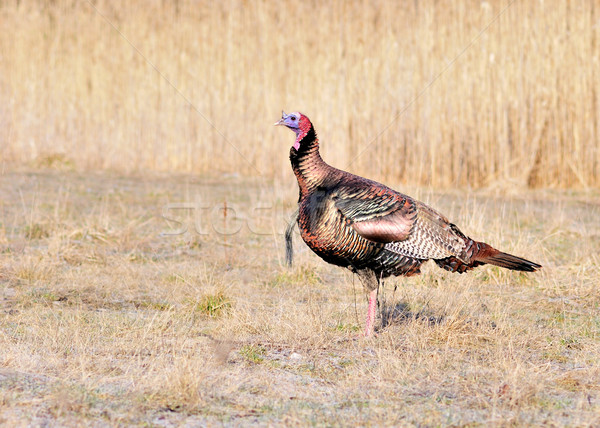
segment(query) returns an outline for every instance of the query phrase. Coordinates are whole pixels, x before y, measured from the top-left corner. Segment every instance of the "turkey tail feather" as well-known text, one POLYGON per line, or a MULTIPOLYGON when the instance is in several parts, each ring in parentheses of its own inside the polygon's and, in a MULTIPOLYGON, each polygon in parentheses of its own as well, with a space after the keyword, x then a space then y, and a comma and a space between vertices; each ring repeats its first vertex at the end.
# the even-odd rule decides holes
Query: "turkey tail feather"
POLYGON ((533 272, 541 268, 542 266, 538 264, 517 256, 502 252, 498 251, 498 253, 484 258, 476 258, 476 260, 485 263, 490 264, 501 267, 519 271, 533 272))
POLYGON ((518 271, 533 272, 543 267, 538 264, 517 256, 502 252, 485 243, 474 241, 469 239, 466 253, 460 258, 453 256, 447 258, 434 260, 441 267, 452 272, 464 273, 478 266, 485 264, 491 264, 496 266, 518 271))
POLYGON ((483 263, 490 264, 508 269, 520 271, 533 272, 541 268, 542 266, 538 264, 517 256, 502 252, 493 248, 487 244, 477 241, 476 246, 479 250, 473 254, 473 261, 483 263))

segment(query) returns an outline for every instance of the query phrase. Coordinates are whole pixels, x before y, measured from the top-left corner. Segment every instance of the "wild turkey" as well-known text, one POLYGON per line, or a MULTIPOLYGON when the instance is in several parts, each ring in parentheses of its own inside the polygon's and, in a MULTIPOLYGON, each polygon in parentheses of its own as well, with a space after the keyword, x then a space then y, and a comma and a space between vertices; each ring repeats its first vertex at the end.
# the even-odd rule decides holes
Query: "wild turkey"
POLYGON ((369 296, 365 335, 369 336, 373 333, 378 290, 381 279, 391 276, 410 276, 420 273, 420 266, 428 260, 433 259, 437 265, 449 271, 462 273, 486 263, 514 270, 530 272, 536 271, 541 265, 497 250, 485 243, 476 241, 466 236, 444 216, 428 206, 381 184, 332 167, 323 161, 319 153, 319 143, 314 127, 307 117, 298 112, 287 114, 283 111, 282 118, 274 125, 284 125, 296 133, 296 139, 290 150, 290 160, 299 185, 299 193, 297 221, 301 236, 310 249, 327 262, 348 268, 358 275, 369 296))

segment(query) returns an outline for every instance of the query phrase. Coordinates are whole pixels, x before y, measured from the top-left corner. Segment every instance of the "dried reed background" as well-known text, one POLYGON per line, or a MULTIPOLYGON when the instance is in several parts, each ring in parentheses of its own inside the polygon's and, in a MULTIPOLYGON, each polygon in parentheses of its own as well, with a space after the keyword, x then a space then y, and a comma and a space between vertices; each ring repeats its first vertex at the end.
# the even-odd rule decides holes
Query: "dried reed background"
POLYGON ((231 172, 275 178, 289 176, 287 152, 292 136, 271 126, 283 109, 303 111, 313 119, 322 140, 324 156, 337 166, 375 178, 438 186, 481 186, 498 185, 585 187, 600 185, 599 123, 600 15, 596 1, 410 1, 301 1, 129 1, 50 1, 5 1, 0 4, 0 153, 4 164, 61 163, 78 169, 153 170, 182 171, 198 173, 231 172))

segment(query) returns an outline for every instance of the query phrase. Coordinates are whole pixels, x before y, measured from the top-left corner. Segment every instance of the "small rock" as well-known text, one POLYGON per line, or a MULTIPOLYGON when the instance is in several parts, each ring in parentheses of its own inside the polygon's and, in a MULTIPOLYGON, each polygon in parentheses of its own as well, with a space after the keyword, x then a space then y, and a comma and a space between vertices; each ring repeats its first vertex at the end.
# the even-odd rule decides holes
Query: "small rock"
POLYGON ((289 356, 290 360, 298 360, 302 359, 302 355, 299 354, 295 352, 289 356))

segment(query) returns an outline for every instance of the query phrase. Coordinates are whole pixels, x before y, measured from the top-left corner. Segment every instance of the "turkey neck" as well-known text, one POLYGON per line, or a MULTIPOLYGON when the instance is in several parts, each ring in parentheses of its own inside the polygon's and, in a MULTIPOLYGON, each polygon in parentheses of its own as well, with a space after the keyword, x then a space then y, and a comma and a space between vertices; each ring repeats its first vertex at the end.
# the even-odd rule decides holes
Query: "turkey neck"
POLYGON ((300 190, 300 198, 320 186, 327 174, 327 170, 332 168, 324 162, 319 153, 319 144, 317 136, 312 126, 304 137, 299 142, 299 149, 297 150, 292 147, 290 150, 290 158, 293 170, 296 176, 300 190))

